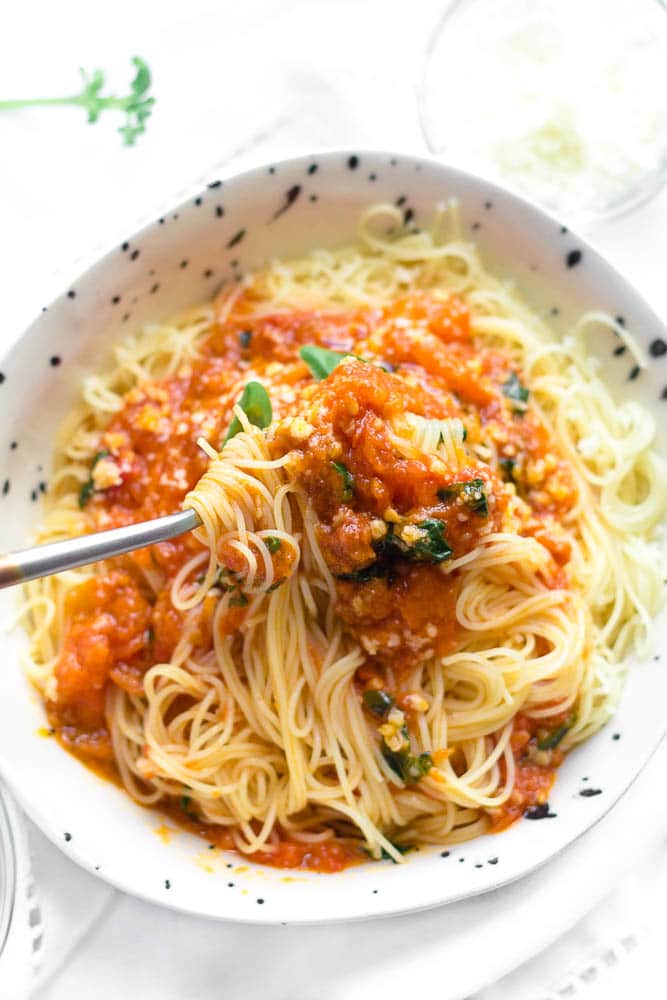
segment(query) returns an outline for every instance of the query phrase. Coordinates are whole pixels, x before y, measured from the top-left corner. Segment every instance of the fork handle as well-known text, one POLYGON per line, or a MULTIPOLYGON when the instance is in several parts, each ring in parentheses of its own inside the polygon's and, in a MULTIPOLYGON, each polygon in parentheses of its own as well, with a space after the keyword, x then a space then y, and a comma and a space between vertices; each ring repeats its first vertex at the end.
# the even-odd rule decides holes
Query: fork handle
POLYGON ((0 588, 6 587, 99 561, 179 536, 201 525, 200 517, 192 509, 143 522, 33 547, 0 557, 0 588))

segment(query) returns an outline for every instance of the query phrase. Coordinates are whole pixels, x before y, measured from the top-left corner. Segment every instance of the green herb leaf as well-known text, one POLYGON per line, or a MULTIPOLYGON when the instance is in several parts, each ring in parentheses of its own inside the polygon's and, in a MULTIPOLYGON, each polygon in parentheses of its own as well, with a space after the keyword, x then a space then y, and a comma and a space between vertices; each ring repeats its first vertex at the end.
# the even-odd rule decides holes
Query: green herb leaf
POLYGON ((127 97, 102 96, 101 91, 105 81, 104 73, 100 70, 95 70, 91 75, 81 70, 83 85, 82 90, 77 94, 64 97, 53 97, 0 101, 0 110, 6 110, 29 107, 64 106, 79 106, 85 111, 88 123, 96 123, 102 111, 111 110, 125 112, 125 122, 118 130, 126 145, 132 145, 138 136, 144 132, 155 101, 153 97, 146 96, 151 84, 151 73, 145 61, 135 56, 132 61, 136 71, 130 87, 130 93, 127 97))
MULTIPOLYGON (((403 845, 390 841, 394 849, 399 853, 403 855, 414 849, 414 845, 403 845)), ((397 864, 396 860, 383 848, 381 850, 381 860, 390 860, 392 863, 397 864)))
POLYGON ((429 772, 433 765, 430 753, 422 753, 418 755, 411 754, 409 750, 393 751, 383 744, 382 752, 384 759, 397 776, 407 785, 416 784, 429 772))
POLYGON ((274 554, 281 549, 281 540, 274 536, 270 536, 264 539, 266 545, 270 553, 274 554))
POLYGON ((341 353, 313 345, 306 345, 300 348, 299 354, 301 358, 307 366, 314 378, 320 381, 328 377, 339 364, 347 357, 352 356, 348 353, 341 353))
POLYGON ((381 578, 387 576, 387 566, 384 560, 379 559, 374 562, 366 566, 351 572, 338 574, 337 579, 347 582, 362 583, 366 583, 373 579, 381 578))
POLYGON ((281 585, 285 583, 286 579, 285 577, 277 579, 273 584, 268 587, 266 593, 270 593, 278 589, 281 585))
POLYGON ((478 478, 466 482, 456 483, 437 491, 438 499, 445 501, 460 496, 465 504, 474 512, 484 517, 488 516, 488 504, 484 479, 478 478))
POLYGON ((104 458, 109 456, 110 452, 106 449, 102 449, 96 453, 92 460, 89 477, 87 481, 83 483, 80 489, 78 500, 79 508, 83 509, 94 493, 95 487, 92 472, 99 461, 104 458))
POLYGON ((192 797, 186 794, 183 794, 180 799, 180 804, 181 808, 190 818, 197 819, 199 818, 196 810, 192 808, 192 797))
POLYGON ((363 703, 366 708, 375 715, 381 718, 385 716, 395 704, 395 698, 390 694, 382 690, 366 690, 363 694, 363 703))
POLYGON ((576 721, 576 714, 572 713, 564 723, 552 731, 542 739, 537 742, 537 746, 538 750, 551 750, 558 746, 567 733, 572 727, 576 721))
POLYGON ((453 551, 445 539, 445 524, 439 519, 428 519, 417 523, 416 527, 426 533, 426 537, 418 540, 413 544, 408 546, 406 557, 414 561, 434 563, 439 563, 452 557, 453 551))
POLYGON ((424 532, 424 536, 411 545, 394 532, 394 526, 390 525, 387 534, 373 546, 378 556, 375 562, 349 573, 338 574, 337 579, 350 582, 361 583, 391 575, 394 563, 398 559, 405 559, 409 561, 436 564, 452 557, 453 551, 446 540, 444 522, 437 519, 427 519, 414 525, 424 532))
POLYGON ((345 501, 350 500, 354 494, 354 478, 352 474, 344 464, 335 461, 331 463, 336 472, 341 476, 343 484, 342 499, 345 501))
POLYGON ((514 469, 516 465, 516 460, 509 458, 503 458, 499 460, 499 465, 504 482, 514 482, 514 469))
MULTIPOLYGON (((247 416, 250 423, 262 429, 269 426, 273 417, 270 399, 263 385, 255 381, 249 381, 245 387, 238 404, 247 416)), ((234 415, 227 433, 223 441, 223 447, 232 438, 242 431, 241 421, 234 415)))
POLYGON ((238 337, 241 348, 245 350, 249 348, 252 338, 253 334, 252 330, 244 330, 239 333, 238 337))
POLYGON ((248 605, 248 598, 241 592, 239 592, 230 599, 229 603, 229 607, 244 607, 248 605))
MULTIPOLYGON (((529 398, 529 390, 523 386, 515 372, 511 372, 508 378, 502 386, 502 391, 505 396, 512 401, 522 404, 526 404, 529 398)), ((523 412, 526 406, 514 407, 515 412, 523 412)))

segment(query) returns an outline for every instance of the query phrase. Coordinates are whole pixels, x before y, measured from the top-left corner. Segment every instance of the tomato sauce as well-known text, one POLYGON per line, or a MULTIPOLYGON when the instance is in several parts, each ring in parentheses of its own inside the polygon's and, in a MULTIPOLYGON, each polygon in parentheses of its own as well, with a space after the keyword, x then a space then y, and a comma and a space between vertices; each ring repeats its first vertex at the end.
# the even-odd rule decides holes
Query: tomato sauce
MULTIPOLYGON (((556 775, 556 770, 562 762, 564 755, 557 745, 552 749, 541 752, 545 762, 538 762, 536 750, 539 754, 538 740, 567 724, 571 712, 567 711, 544 719, 534 719, 522 713, 517 714, 514 720, 511 745, 515 762, 515 780, 512 792, 504 805, 491 813, 490 832, 499 832, 507 828, 535 807, 546 806, 556 775)), ((500 766, 504 772, 504 760, 500 766)))
MULTIPOLYGON (((457 577, 443 573, 441 563, 469 552, 486 534, 499 528, 511 497, 519 496, 520 531, 540 542, 553 559, 552 586, 566 585, 570 549, 557 523, 574 503, 575 492, 568 466, 553 450, 548 433, 535 414, 518 409, 506 393, 507 379, 523 377, 507 354, 474 343, 468 310, 462 300, 415 292, 386 307, 334 312, 312 310, 255 315, 252 289, 238 298, 232 317, 220 321, 197 345, 196 358, 183 363, 173 374, 135 385, 101 436, 86 495, 82 494, 90 531, 124 525, 176 511, 206 469, 207 459, 196 443, 200 436, 219 446, 244 383, 254 377, 265 384, 273 406, 276 452, 294 452, 294 472, 309 497, 324 558, 336 580, 338 615, 367 652, 367 675, 381 679, 389 667, 399 677, 425 658, 450 653, 461 639, 456 621, 457 577), (455 472, 433 456, 405 456, 396 446, 391 426, 407 412, 429 419, 460 418, 466 430, 469 464, 455 472), (307 343, 350 354, 324 381, 316 382, 298 352, 307 343), (480 482, 484 502, 471 505, 461 502, 461 483, 480 482), (491 440, 501 464, 493 467, 475 449, 491 440), (295 436, 296 417, 306 423, 306 437, 295 436)), ((168 661, 183 635, 184 615, 171 605, 171 584, 184 563, 205 550, 190 534, 113 560, 107 573, 81 584, 67 597, 65 637, 55 671, 55 695, 48 707, 51 722, 65 746, 103 769, 114 763, 105 714, 109 685, 140 695, 145 673, 155 663, 168 661)), ((338 840, 309 846, 284 840, 272 854, 255 859, 282 867, 307 867, 332 872, 356 860, 338 840)), ((515 796, 493 827, 501 828, 548 794, 553 772, 530 763, 518 751, 515 796)), ((200 655, 212 649, 214 597, 188 618, 189 640, 200 655)), ((230 633, 242 627, 245 611, 235 607, 223 627, 230 633)), ((234 550, 217 554, 233 570, 234 550)), ((201 833, 213 842, 215 827, 206 826, 201 833)))

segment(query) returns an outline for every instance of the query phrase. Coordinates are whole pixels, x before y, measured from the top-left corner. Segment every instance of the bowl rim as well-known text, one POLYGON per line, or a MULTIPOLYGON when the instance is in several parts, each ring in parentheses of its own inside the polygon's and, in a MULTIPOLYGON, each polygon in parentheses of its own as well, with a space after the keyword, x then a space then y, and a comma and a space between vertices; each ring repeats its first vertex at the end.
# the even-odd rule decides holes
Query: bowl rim
MULTIPOLYGON (((91 874, 102 879, 114 887, 146 901, 180 912, 204 916, 211 919, 259 925, 340 923, 423 911, 495 891, 537 870, 586 834, 609 812, 628 790, 656 751, 659 740, 644 753, 641 765, 621 790, 608 800, 608 805, 573 836, 566 838, 552 853, 518 873, 494 881, 493 886, 480 886, 449 897, 425 902, 384 904, 381 911, 356 912, 349 916, 330 916, 326 912, 301 918, 281 913, 273 916, 268 910, 253 911, 253 916, 204 913, 178 901, 175 897, 160 898, 105 870, 97 870, 89 856, 74 840, 66 847, 58 837, 52 823, 42 812, 37 791, 22 788, 11 759, 0 749, 0 774, 27 815, 57 848, 91 874)), ((509 209, 532 213, 556 227, 564 225, 560 219, 534 202, 483 176, 450 164, 434 156, 385 149, 344 146, 270 159, 236 170, 232 168, 218 172, 223 183, 239 181, 260 181, 270 167, 292 169, 313 161, 332 162, 355 156, 361 161, 365 157, 385 161, 408 162, 420 170, 438 173, 453 183, 472 183, 502 201, 509 209)), ((589 239, 567 225, 567 229, 597 268, 602 268, 608 279, 618 282, 627 295, 635 299, 656 329, 667 330, 662 320, 633 284, 612 265, 589 239)), ((111 255, 117 250, 117 243, 109 241, 92 255, 81 255, 76 264, 78 269, 72 280, 84 278, 92 267, 110 262, 111 255)), ((185 196, 164 211, 183 212, 190 206, 192 194, 207 190, 212 182, 184 188, 185 196)), ((7 359, 30 334, 33 324, 41 317, 38 313, 12 342, 0 359, 7 359)), ((129 237, 137 241, 155 231, 155 219, 142 221, 129 237)), ((50 299, 49 305, 55 302, 72 283, 65 281, 60 292, 50 299)), ((59 280, 67 276, 64 271, 58 275, 59 280)))

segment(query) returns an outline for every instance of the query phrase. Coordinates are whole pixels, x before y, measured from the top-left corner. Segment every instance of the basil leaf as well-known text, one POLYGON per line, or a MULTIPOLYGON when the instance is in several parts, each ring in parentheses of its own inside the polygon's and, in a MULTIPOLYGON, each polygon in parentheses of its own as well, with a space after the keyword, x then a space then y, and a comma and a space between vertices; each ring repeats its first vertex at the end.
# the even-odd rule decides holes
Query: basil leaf
POLYGON ((433 765, 430 753, 422 753, 418 755, 411 754, 408 750, 392 751, 384 744, 382 750, 383 757, 394 773, 407 785, 416 784, 427 774, 433 765))
MULTIPOLYGON (((247 382, 238 404, 247 416, 251 424, 262 429, 269 426, 273 417, 270 399, 263 385, 255 381, 247 382)), ((235 414, 222 444, 223 447, 232 438, 242 431, 242 424, 235 414)))
POLYGON ((335 461, 331 463, 336 472, 342 477, 343 485, 342 500, 346 501, 352 498, 354 494, 354 478, 352 474, 344 464, 335 461))
POLYGON ((265 539, 265 543, 268 549, 271 554, 275 554, 281 547, 281 541, 278 537, 270 536, 265 539))
POLYGON ((452 557, 453 551, 446 540, 444 523, 437 519, 428 519, 414 525, 424 532, 424 536, 420 538, 413 544, 409 544, 396 534, 392 524, 383 539, 374 544, 374 548, 378 556, 375 562, 349 573, 338 574, 336 579, 363 584, 371 580, 391 575, 393 565, 397 559, 405 559, 409 561, 436 564, 452 557))
POLYGON ((83 483, 80 489, 78 500, 79 508, 83 509, 94 493, 95 487, 92 472, 97 464, 100 460, 109 456, 110 452, 106 449, 102 449, 96 453, 92 460, 89 477, 87 481, 83 483))
POLYGON ((345 357, 352 356, 348 353, 341 353, 313 345, 305 345, 300 348, 299 355, 309 369, 314 378, 320 381, 329 376, 345 357))
MULTIPOLYGON (((404 855, 414 849, 414 845, 403 845, 390 841, 392 847, 402 855, 404 855)), ((382 847, 380 856, 381 860, 391 860, 393 864, 397 864, 396 860, 382 847)))
POLYGON ((474 512, 484 517, 488 516, 488 504, 484 479, 478 478, 466 482, 456 483, 437 491, 438 499, 445 501, 460 496, 465 504, 474 512))
POLYGON ((229 602, 229 607, 244 607, 248 605, 248 598, 241 592, 240 592, 232 597, 229 602))
POLYGON ((516 460, 509 458, 503 458, 499 460, 499 465, 504 482, 514 482, 514 469, 516 465, 516 460))
POLYGON ((523 404, 527 403, 529 396, 529 390, 523 386, 515 372, 511 372, 508 378, 502 386, 502 393, 510 400, 523 404))
POLYGON ((390 694, 382 690, 368 690, 363 693, 363 703, 365 707, 375 715, 379 717, 384 717, 395 704, 395 698, 390 694))
POLYGON ((365 583, 371 580, 381 578, 387 576, 387 567, 384 561, 379 559, 374 562, 357 570, 347 573, 337 574, 337 579, 346 582, 365 583))
POLYGON ((451 557, 454 552, 447 542, 444 534, 445 526, 442 521, 435 519, 426 519, 415 526, 425 532, 427 537, 419 540, 413 545, 408 547, 407 558, 412 560, 433 563, 439 563, 451 557))
POLYGON ((563 724, 552 731, 542 739, 537 742, 537 746, 538 750, 550 750, 555 749, 575 723, 576 719, 576 715, 572 713, 563 724))

